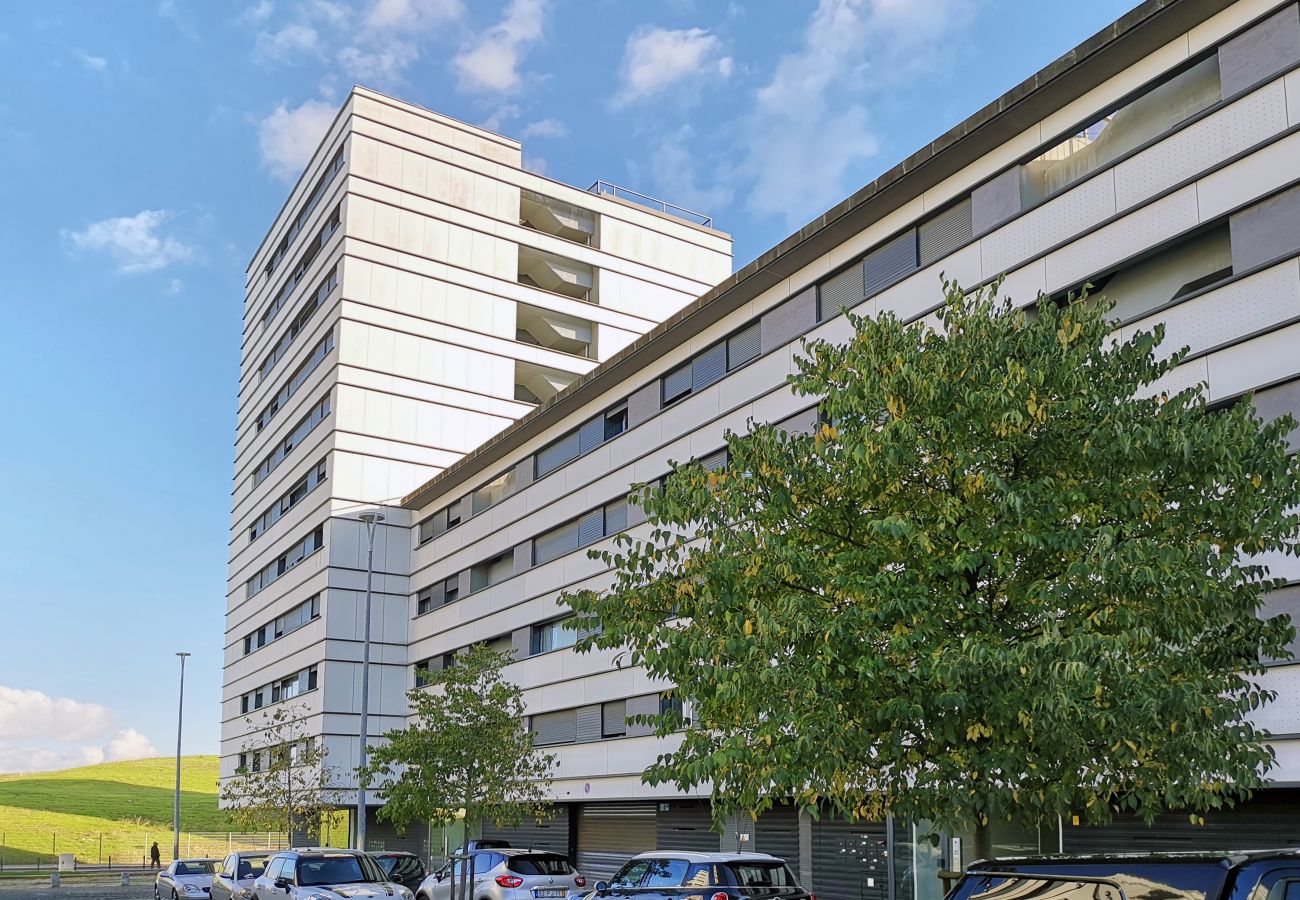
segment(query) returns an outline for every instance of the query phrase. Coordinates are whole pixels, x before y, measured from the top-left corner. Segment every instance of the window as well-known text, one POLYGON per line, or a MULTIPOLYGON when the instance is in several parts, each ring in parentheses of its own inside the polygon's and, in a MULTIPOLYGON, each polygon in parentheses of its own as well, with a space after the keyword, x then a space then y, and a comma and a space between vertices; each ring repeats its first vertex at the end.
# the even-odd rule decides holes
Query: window
POLYGON ((660 701, 660 715, 666 715, 671 712, 675 713, 680 717, 683 712, 683 704, 681 698, 669 692, 662 692, 659 697, 660 701))
POLYGON ((336 208, 330 218, 325 224, 315 240, 307 246, 299 261, 263 314, 262 321, 263 328, 269 324, 278 312, 291 296, 296 288, 302 281, 319 251, 324 248, 330 238, 339 227, 341 222, 340 213, 342 208, 336 208))
POLYGON ((326 461, 322 460, 266 509, 249 527, 249 542, 253 541, 322 483, 326 480, 326 461))
POLYGON ((532 716, 530 729, 534 736, 534 745, 542 745, 576 742, 576 710, 569 709, 532 716))
POLYGON ((610 883, 610 888, 621 889, 633 888, 640 885, 651 864, 651 860, 641 859, 634 859, 625 864, 613 877, 610 883))
POLYGON ((313 407, 255 468, 253 474, 254 486, 260 484, 324 418, 328 416, 331 410, 330 397, 328 393, 313 407))
POLYGON ((264 625, 244 638, 244 653, 248 654, 285 635, 292 633, 320 616, 320 594, 315 594, 286 613, 278 617, 271 623, 264 625))
POLYGON ((626 402, 621 402, 556 440, 537 453, 534 464, 535 477, 540 478, 567 463, 613 439, 627 430, 628 422, 626 402))
MULTIPOLYGON (((241 696, 241 711, 246 713, 252 710, 260 709, 267 705, 289 699, 318 688, 318 671, 316 666, 312 666, 241 696)), ((254 772, 258 763, 258 754, 253 754, 254 772)))
POLYGON ((701 352, 663 376, 661 384, 661 403, 666 406, 717 381, 729 372, 756 358, 760 352, 760 323, 755 321, 716 344, 701 352))
POLYGON ((246 597, 253 596, 274 582, 305 559, 317 552, 323 545, 323 526, 317 526, 313 531, 250 578, 246 584, 246 597))
POLYGON ((682 884, 690 865, 686 860, 678 859, 654 859, 649 868, 644 883, 644 887, 676 887, 682 884))
POLYGON ((796 883, 792 874, 785 864, 778 862, 730 862, 725 865, 731 872, 737 885, 743 888, 774 888, 793 887, 796 883))
POLYGON ((1021 167, 1022 201, 1026 206, 1052 195, 1112 163, 1120 157, 1159 137, 1193 116, 1221 101, 1221 86, 1217 55, 1212 55, 1145 90, 1142 94, 1085 126, 1021 167))
POLYGON ((567 858, 558 854, 539 854, 517 855, 507 858, 507 867, 509 871, 522 875, 537 876, 568 876, 574 871, 567 858))
POLYGON ((513 573, 513 550, 508 550, 470 568, 470 589, 471 593, 494 585, 510 577, 513 573))
POLYGON ((318 344, 307 359, 303 362, 277 394, 260 413, 256 423, 256 429, 259 433, 271 422, 277 412, 282 408, 320 363, 333 350, 333 332, 331 331, 318 344))
POLYGON ((499 503, 514 493, 517 489, 517 472, 514 468, 495 478, 477 489, 471 494, 471 506, 472 514, 476 515, 499 503))
POLYGON ((621 498, 538 536, 533 542, 533 564, 538 565, 551 561, 565 554, 626 529, 628 521, 628 504, 626 498, 621 498))
POLYGON ((573 646, 578 638, 575 618, 571 616, 531 627, 530 655, 536 655, 573 646))
POLYGON ((290 323, 285 332, 264 359, 259 368, 259 383, 267 377, 279 361, 285 356, 297 337, 305 328, 317 309, 321 307, 331 291, 338 285, 337 267, 334 267, 325 277, 316 291, 307 298, 298 314, 290 323))
POLYGON ((422 615, 444 605, 454 602, 458 599, 459 589, 459 575, 454 575, 444 581, 440 581, 421 590, 417 595, 417 610, 416 615, 422 615))
POLYGON ((332 180, 344 168, 343 148, 339 148, 334 157, 318 179, 312 191, 269 260, 264 270, 266 275, 270 275, 287 254, 291 243, 305 225, 315 207, 319 204, 332 180))
POLYGON ((419 541, 421 545, 461 523, 461 502, 459 500, 441 509, 421 522, 419 528, 419 541))
POLYGON ((1189 294, 1229 277, 1233 274, 1231 246, 1228 227, 1224 224, 1178 243, 1117 271, 1101 282, 1101 288, 1093 291, 1115 302, 1111 315, 1123 322, 1132 322, 1158 310, 1189 294))
POLYGON ((604 703, 601 707, 602 738, 610 738, 621 737, 627 735, 626 700, 617 700, 604 703))

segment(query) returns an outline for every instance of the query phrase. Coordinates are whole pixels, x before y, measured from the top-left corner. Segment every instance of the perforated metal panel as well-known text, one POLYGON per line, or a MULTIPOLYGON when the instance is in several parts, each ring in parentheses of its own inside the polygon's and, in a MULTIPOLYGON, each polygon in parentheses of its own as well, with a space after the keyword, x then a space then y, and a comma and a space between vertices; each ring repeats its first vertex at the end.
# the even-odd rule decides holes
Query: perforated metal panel
POLYGON ((972 235, 972 214, 971 197, 967 197, 918 226, 918 244, 919 266, 924 267, 940 259, 971 239, 972 235))
POLYGON ((1120 210, 1128 208, 1243 151, 1287 127, 1286 98, 1282 82, 1278 80, 1234 102, 1225 108, 1187 127, 1118 165, 1115 171, 1115 188, 1120 210))
POLYGON ((1094 226, 1112 215, 1115 210, 1113 170, 1107 170, 1069 189, 994 231, 981 240, 984 277, 991 277, 1014 268, 1049 248, 1094 226))
POLYGON ((893 284, 917 268, 917 237, 915 229, 910 229, 868 254, 864 260, 865 293, 868 297, 893 284))
POLYGON ((747 328, 728 338, 727 343, 727 366, 729 370, 757 357, 760 353, 760 323, 756 322, 747 328))
POLYGON ((822 283, 819 288, 819 315, 821 319, 827 319, 839 314, 843 309, 852 307, 863 300, 866 296, 862 265, 859 261, 822 283))
POLYGON ((578 430, 568 434, 541 450, 536 457, 536 473, 539 478, 577 457, 579 453, 580 440, 578 430))
POLYGON ((720 379, 727 372, 727 350, 726 343, 722 342, 698 354, 692 361, 691 385, 693 391, 698 391, 720 379))

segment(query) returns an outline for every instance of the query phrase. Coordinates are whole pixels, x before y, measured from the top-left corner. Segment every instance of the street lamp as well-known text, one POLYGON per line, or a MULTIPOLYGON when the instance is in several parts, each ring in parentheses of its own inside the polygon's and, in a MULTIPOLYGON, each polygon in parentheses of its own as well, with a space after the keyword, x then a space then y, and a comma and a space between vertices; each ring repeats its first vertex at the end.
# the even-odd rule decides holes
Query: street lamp
POLYGON ((178 708, 175 782, 173 817, 173 834, 174 838, 173 853, 173 860, 179 859, 180 841, 180 808, 181 786, 181 744, 184 686, 185 659, 192 654, 188 652, 178 652, 174 654, 180 658, 180 682, 178 708))
MULTIPOLYGON (((371 629, 372 593, 374 539, 377 524, 384 521, 384 516, 376 512, 362 513, 358 518, 366 524, 368 535, 368 550, 366 584, 364 638, 363 646, 360 724, 360 742, 358 771, 363 770, 367 762, 368 714, 368 697, 371 629)), ((366 793, 363 779, 358 775, 356 848, 364 852, 366 831, 366 793)))

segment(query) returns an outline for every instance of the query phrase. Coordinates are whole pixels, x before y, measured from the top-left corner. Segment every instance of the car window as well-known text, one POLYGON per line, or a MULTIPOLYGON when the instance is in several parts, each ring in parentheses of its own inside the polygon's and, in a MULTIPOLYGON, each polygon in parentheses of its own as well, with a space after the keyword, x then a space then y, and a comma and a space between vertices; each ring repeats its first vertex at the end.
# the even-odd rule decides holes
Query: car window
POLYGON ((279 878, 285 862, 284 858, 275 858, 270 865, 265 871, 265 877, 272 880, 279 878))
POLYGON ((514 856, 507 858, 507 867, 509 871, 522 875, 539 876, 569 875, 573 871, 567 858, 556 854, 532 854, 514 856))
POLYGON ((651 864, 651 860, 641 859, 628 861, 610 881, 611 888, 630 888, 639 886, 651 864))
POLYGON ((262 875, 268 862, 268 857, 239 857, 237 864, 237 877, 241 879, 256 878, 262 875))
POLYGON ((681 886, 690 864, 685 860, 677 859, 654 859, 651 864, 644 882, 645 887, 672 887, 681 886))
POLYGON ((304 886, 361 883, 368 883, 382 880, 382 875, 369 859, 351 855, 341 854, 336 856, 310 857, 303 857, 298 860, 298 884, 304 886))
POLYGON ((711 864, 693 864, 690 869, 684 882, 686 887, 700 888, 709 887, 718 884, 718 879, 711 864))
POLYGON ((212 862, 208 861, 193 861, 191 862, 181 862, 175 863, 175 874, 182 876, 186 876, 209 875, 214 873, 214 866, 212 862))
POLYGON ((785 864, 776 862, 772 863, 760 862, 735 862, 727 864, 737 884, 742 887, 787 887, 796 885, 793 876, 785 864))
POLYGON ((496 867, 502 857, 498 854, 484 851, 480 851, 473 854, 473 864, 476 877, 485 873, 496 867))
POLYGON ((424 866, 418 858, 409 856, 381 857, 379 863, 387 874, 397 879, 410 878, 422 878, 425 873, 424 866))

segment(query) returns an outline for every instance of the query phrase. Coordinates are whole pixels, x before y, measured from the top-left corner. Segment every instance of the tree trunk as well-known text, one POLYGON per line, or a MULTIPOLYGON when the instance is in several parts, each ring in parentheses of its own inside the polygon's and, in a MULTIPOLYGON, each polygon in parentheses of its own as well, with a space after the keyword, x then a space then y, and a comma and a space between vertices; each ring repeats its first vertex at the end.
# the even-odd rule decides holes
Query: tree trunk
POLYGON ((973 860, 990 860, 994 858, 991 829, 990 823, 986 820, 975 824, 974 835, 973 860))

